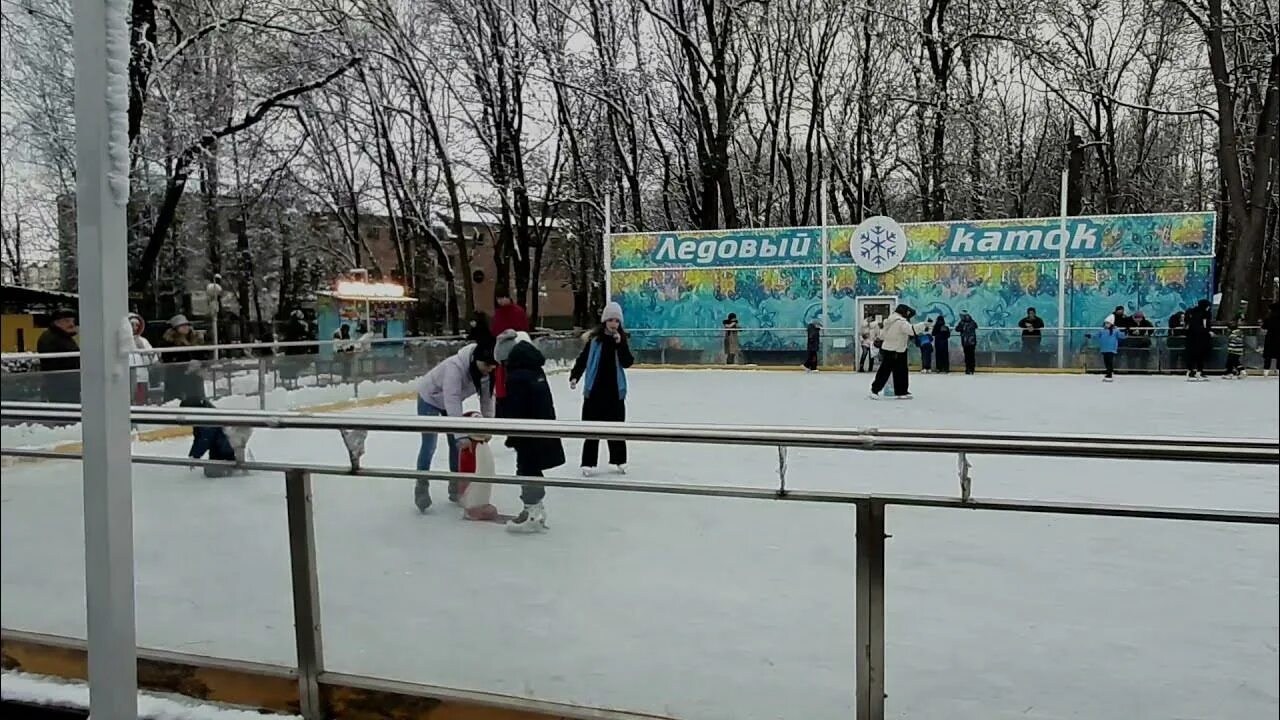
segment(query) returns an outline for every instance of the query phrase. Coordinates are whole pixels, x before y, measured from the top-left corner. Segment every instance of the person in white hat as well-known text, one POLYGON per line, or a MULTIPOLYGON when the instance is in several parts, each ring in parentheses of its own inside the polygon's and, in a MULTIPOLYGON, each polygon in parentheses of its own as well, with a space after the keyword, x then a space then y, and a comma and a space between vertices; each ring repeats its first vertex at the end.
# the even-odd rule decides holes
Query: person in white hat
MULTIPOLYGON (((600 325, 584 335, 585 344, 570 374, 570 386, 575 389, 582 382, 584 399, 582 414, 582 421, 625 422, 625 404, 628 389, 625 369, 630 368, 635 360, 628 344, 629 337, 623 328, 623 310, 617 302, 610 302, 603 311, 600 325)), ((583 446, 581 461, 583 475, 591 476, 598 464, 599 442, 595 440, 585 440, 583 446)), ((620 473, 626 473, 627 447, 624 441, 612 440, 608 442, 609 462, 620 473)))

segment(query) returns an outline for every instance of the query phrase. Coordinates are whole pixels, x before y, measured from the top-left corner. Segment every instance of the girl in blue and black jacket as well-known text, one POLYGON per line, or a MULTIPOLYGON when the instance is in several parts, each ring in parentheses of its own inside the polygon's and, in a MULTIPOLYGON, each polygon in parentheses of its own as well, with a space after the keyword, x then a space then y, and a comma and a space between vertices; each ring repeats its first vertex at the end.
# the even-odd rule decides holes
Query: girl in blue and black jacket
MULTIPOLYGON (((585 346, 576 361, 570 375, 570 388, 575 388, 582 381, 584 398, 582 413, 582 421, 624 422, 627 391, 626 369, 632 366, 634 359, 628 345, 628 335, 622 328, 623 316, 621 307, 616 303, 609 303, 602 314, 602 324, 587 334, 585 346)), ((625 473, 627 460, 627 447, 624 441, 612 440, 608 442, 609 462, 621 473, 625 473)), ((581 464, 584 475, 590 475, 597 466, 599 444, 598 440, 585 440, 583 446, 581 464)))
POLYGON ((1114 316, 1108 316, 1104 322, 1102 331, 1097 337, 1098 346, 1102 356, 1105 368, 1104 381, 1112 382, 1116 355, 1121 340, 1126 337, 1126 333, 1115 326, 1114 316))

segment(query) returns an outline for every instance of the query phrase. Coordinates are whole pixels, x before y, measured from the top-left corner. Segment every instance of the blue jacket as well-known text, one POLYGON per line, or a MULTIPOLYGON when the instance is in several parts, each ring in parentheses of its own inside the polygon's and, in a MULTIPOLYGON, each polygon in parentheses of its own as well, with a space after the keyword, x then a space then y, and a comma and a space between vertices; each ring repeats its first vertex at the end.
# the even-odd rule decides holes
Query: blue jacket
POLYGON ((1117 353, 1120 341, 1126 337, 1126 333, 1118 328, 1113 327, 1109 329, 1104 329, 1096 336, 1100 352, 1104 353, 1117 353))

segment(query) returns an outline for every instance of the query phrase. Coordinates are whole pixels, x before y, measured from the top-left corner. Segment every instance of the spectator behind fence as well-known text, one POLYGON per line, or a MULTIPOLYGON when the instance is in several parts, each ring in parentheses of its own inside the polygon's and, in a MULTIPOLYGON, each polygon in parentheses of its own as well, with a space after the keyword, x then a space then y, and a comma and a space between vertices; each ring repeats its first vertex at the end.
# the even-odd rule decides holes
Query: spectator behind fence
POLYGON ((976 356, 977 336, 978 324, 966 310, 961 310, 961 320, 956 324, 956 331, 960 334, 962 349, 964 354, 965 370, 965 375, 974 375, 976 368, 976 356))
POLYGON ((180 352, 166 352, 161 357, 161 361, 164 365, 164 401, 181 400, 194 393, 198 386, 199 394, 203 396, 203 379, 199 372, 199 361, 203 355, 196 349, 202 342, 202 338, 194 329, 185 315, 179 314, 172 317, 169 322, 170 327, 163 335, 163 346, 167 348, 188 348, 180 352))
POLYGON ((143 336, 146 324, 144 319, 136 313, 130 313, 129 320, 132 332, 133 349, 137 352, 129 353, 129 364, 133 378, 133 392, 132 401, 134 405, 142 405, 146 404, 149 387, 149 372, 148 367, 156 362, 156 356, 148 352, 153 349, 149 340, 143 336))
POLYGON ((1035 308, 1030 306, 1025 317, 1019 320, 1018 327, 1022 329, 1021 337, 1022 345, 1023 362, 1029 367, 1038 367, 1040 363, 1040 352, 1042 337, 1042 330, 1045 325, 1044 321, 1039 317, 1035 308))
POLYGON ((1280 303, 1272 303, 1269 308, 1268 314, 1261 325, 1265 333, 1263 345, 1263 377, 1269 376, 1273 362, 1277 362, 1277 374, 1280 375, 1280 303))
MULTIPOLYGON (((41 380, 45 402, 78 404, 80 400, 80 357, 40 358, 40 370, 43 374, 41 380)), ((50 324, 37 340, 37 350, 38 354, 77 353, 81 350, 75 338, 78 333, 77 318, 75 311, 68 309, 59 309, 50 316, 50 324)))
POLYGON ((740 350, 740 339, 739 337, 740 329, 739 321, 735 313, 730 313, 722 323, 724 330, 723 345, 726 358, 726 364, 733 365, 736 363, 740 350))
POLYGON ((1128 332, 1129 337, 1127 341, 1132 347, 1132 367, 1144 370, 1150 369, 1150 350, 1152 346, 1152 337, 1155 331, 1154 324, 1146 317, 1144 312, 1140 310, 1133 315, 1134 326, 1128 332))

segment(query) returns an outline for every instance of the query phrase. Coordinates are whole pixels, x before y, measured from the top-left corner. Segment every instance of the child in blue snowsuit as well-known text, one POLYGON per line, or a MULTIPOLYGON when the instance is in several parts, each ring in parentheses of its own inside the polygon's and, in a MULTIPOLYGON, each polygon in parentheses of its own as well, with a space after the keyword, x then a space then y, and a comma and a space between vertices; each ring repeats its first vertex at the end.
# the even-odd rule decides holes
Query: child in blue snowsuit
POLYGON ((1102 331, 1097 337, 1098 347, 1103 359, 1105 370, 1104 381, 1112 381, 1115 363, 1115 359, 1120 343, 1127 335, 1124 331, 1116 327, 1110 315, 1104 322, 1102 331))
MULTIPOLYGON (((226 432, 221 426, 193 426, 193 442, 189 452, 189 458, 200 459, 207 453, 211 460, 230 461, 234 463, 237 459, 234 449, 226 432)), ((201 394, 189 394, 181 403, 181 407, 196 407, 215 408, 212 403, 201 394)), ((232 473, 232 469, 227 467, 204 466, 203 470, 206 477, 224 477, 232 473)))

